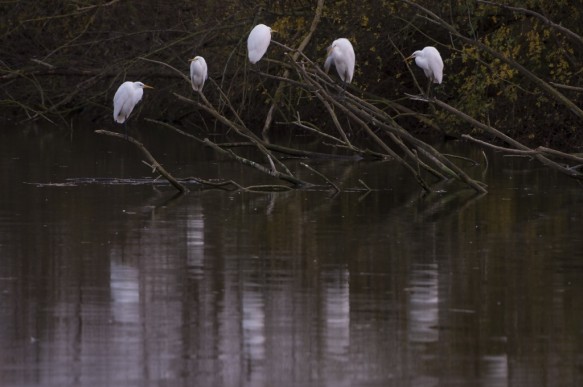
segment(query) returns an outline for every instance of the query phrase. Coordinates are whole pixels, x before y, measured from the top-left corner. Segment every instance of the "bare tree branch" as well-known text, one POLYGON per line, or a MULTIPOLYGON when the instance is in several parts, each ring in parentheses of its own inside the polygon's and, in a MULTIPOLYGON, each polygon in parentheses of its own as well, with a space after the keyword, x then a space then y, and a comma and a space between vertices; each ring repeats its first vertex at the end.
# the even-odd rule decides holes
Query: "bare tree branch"
POLYGON ((95 133, 100 134, 106 135, 114 137, 128 141, 136 146, 144 154, 146 158, 149 162, 152 167, 157 171, 172 185, 179 191, 182 193, 186 193, 189 192, 188 188, 175 179, 152 155, 143 144, 132 137, 102 129, 103 130, 96 130, 95 133))

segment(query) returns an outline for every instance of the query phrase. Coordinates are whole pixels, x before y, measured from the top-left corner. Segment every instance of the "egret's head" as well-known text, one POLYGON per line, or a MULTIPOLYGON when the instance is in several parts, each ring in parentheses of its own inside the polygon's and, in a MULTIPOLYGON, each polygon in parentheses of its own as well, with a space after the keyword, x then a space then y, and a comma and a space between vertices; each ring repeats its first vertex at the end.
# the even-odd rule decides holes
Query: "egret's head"
POLYGON ((193 57, 195 58, 189 59, 189 62, 193 62, 198 60, 202 57, 198 56, 193 57))
POLYGON ((256 29, 258 27, 264 31, 267 29, 269 30, 270 34, 273 33, 277 33, 278 31, 272 28, 271 27, 264 24, 259 24, 253 29, 256 29))
POLYGON ((278 32, 278 31, 269 26, 263 24, 263 26, 268 28, 270 33, 274 33, 278 32))
POLYGON ((153 89, 153 87, 145 84, 141 82, 135 82, 135 84, 139 87, 144 89, 145 88, 153 89))
POLYGON ((327 56, 330 56, 335 48, 336 48, 336 43, 331 44, 328 48, 327 46, 327 56))
POLYGON ((420 55, 421 55, 422 52, 419 50, 416 51, 408 57, 404 59, 406 60, 404 61, 408 61, 413 59, 420 55))
POLYGON ((335 47, 337 46, 334 43, 328 47, 327 48, 327 56, 324 65, 324 69, 327 74, 328 72, 330 67, 334 62, 334 56, 332 55, 335 47))

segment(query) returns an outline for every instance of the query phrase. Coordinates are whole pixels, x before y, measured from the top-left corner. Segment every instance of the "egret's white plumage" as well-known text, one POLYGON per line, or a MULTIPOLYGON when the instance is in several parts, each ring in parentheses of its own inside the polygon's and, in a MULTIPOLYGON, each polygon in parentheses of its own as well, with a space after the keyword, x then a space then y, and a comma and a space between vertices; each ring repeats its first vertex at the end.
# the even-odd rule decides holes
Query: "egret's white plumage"
POLYGON ((336 39, 328 49, 328 54, 324 66, 326 72, 328 72, 331 65, 334 64, 341 79, 344 83, 351 83, 353 77, 355 65, 355 55, 353 47, 349 40, 345 38, 336 39))
POLYGON ((135 106, 141 99, 143 95, 143 88, 153 88, 141 82, 134 82, 129 81, 122 83, 116 92, 113 101, 114 108, 113 117, 116 122, 123 123, 128 119, 135 106))
POLYGON ((441 84, 442 82, 444 65, 440 54, 436 48, 429 45, 421 50, 416 51, 406 59, 410 59, 414 58, 417 66, 423 69, 425 75, 429 80, 431 82, 441 84))
POLYGON ((208 70, 206 62, 204 58, 200 56, 196 56, 192 59, 190 59, 190 74, 192 87, 194 91, 202 91, 205 82, 208 77, 208 70))
POLYGON ((253 64, 257 63, 263 56, 267 50, 271 40, 271 34, 273 30, 269 27, 263 24, 257 24, 252 30, 249 35, 247 42, 248 51, 248 55, 249 61, 253 64))

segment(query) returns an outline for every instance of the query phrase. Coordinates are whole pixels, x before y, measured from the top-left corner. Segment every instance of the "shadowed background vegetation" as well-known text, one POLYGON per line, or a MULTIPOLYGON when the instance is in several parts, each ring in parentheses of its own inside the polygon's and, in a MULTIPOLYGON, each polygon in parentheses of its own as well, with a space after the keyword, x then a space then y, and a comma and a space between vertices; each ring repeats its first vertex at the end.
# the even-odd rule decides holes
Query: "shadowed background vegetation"
MULTIPOLYGON (((14 0, 0 3, 0 78, 3 115, 20 118, 43 118, 61 125, 78 116, 103 123, 111 123, 111 100, 119 84, 126 80, 141 80, 157 88, 146 95, 140 107, 142 115, 190 127, 210 129, 206 114, 174 98, 173 91, 187 96, 192 92, 188 83, 164 63, 188 74, 188 59, 196 55, 204 55, 209 65, 209 76, 220 85, 249 127, 260 131, 279 81, 264 77, 259 72, 282 75, 277 61, 283 61, 284 49, 272 44, 263 60, 255 68, 246 61, 246 40, 248 32, 257 22, 268 24, 278 31, 272 39, 292 48, 297 47, 306 34, 314 16, 317 1, 115 1, 14 0)), ((577 0, 513 0, 505 3, 521 9, 510 9, 486 2, 462 0, 414 2, 433 13, 456 30, 464 40, 407 1, 389 0, 366 2, 344 1, 325 2, 321 19, 304 53, 313 61, 323 64, 326 47, 337 37, 349 38, 355 47, 357 62, 352 92, 382 108, 389 101, 400 103, 412 111, 411 115, 400 113, 394 116, 407 129, 421 133, 438 133, 434 129, 420 125, 427 116, 445 132, 453 135, 464 133, 479 135, 480 129, 471 127, 452 114, 424 103, 406 98, 405 93, 419 94, 414 78, 423 89, 425 80, 420 69, 407 66, 402 58, 429 44, 439 48, 445 63, 444 83, 434 89, 436 97, 473 117, 531 145, 551 146, 579 152, 583 143, 580 128, 581 118, 513 66, 471 42, 478 42, 525 67, 537 77, 554 87, 576 105, 580 105, 583 41, 581 34, 583 3, 577 0), (569 30, 572 36, 539 17, 543 16, 569 30)), ((328 126, 325 110, 291 87, 279 104, 274 121, 289 121, 294 112, 301 111, 302 117, 328 126)), ((204 92, 212 102, 220 99, 215 87, 207 85, 204 92)))

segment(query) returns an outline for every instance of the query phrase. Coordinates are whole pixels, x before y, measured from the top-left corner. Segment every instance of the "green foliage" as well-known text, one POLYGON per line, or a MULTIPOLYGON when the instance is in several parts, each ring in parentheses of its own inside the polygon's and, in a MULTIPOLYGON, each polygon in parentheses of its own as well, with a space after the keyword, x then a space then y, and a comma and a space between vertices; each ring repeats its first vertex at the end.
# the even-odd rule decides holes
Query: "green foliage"
MULTIPOLYGON (((463 110, 472 115, 488 119, 493 124, 528 139, 535 139, 546 144, 552 142, 552 134, 561 131, 577 131, 577 126, 570 127, 572 115, 566 108, 557 104, 553 99, 538 88, 511 65, 477 50, 474 46, 464 45, 457 57, 461 63, 460 69, 454 81, 459 91, 455 104, 463 110)), ((475 16, 474 24, 484 28, 475 30, 475 38, 503 55, 519 63, 544 81, 573 86, 580 86, 580 81, 576 73, 581 67, 581 57, 576 55, 577 43, 551 26, 525 12, 511 11, 490 6, 481 6, 475 16)), ((541 1, 517 1, 510 5, 518 7, 525 7, 545 15, 551 19, 565 16, 564 11, 558 6, 548 7, 549 2, 541 1)), ((580 11, 570 15, 569 20, 559 19, 563 24, 572 24, 572 17, 579 18, 580 11)))

